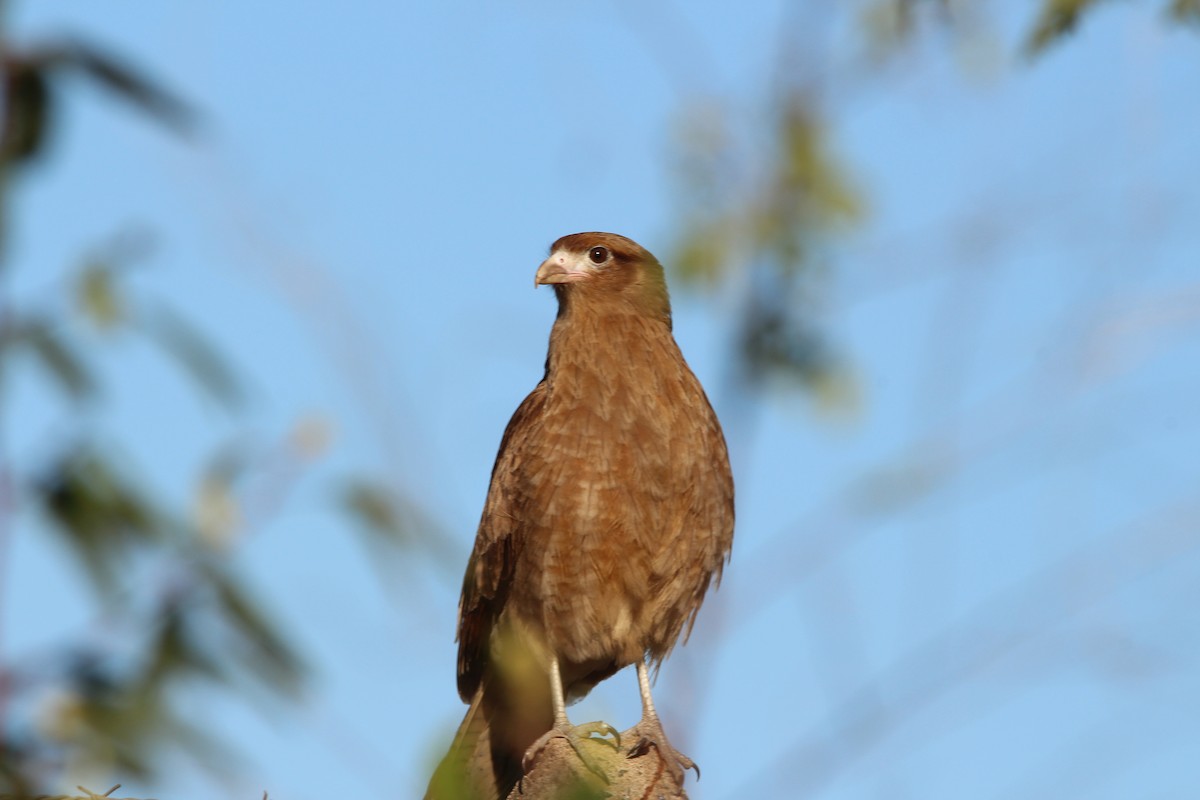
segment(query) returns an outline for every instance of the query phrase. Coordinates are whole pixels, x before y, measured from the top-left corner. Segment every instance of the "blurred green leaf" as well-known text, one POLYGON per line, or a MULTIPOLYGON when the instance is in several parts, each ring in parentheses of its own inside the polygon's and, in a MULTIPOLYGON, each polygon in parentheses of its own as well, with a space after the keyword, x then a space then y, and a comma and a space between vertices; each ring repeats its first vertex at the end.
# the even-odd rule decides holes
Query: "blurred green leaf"
POLYGON ((45 44, 29 52, 25 61, 44 70, 52 69, 75 71, 91 79, 117 97, 131 103, 181 134, 193 133, 196 126, 195 114, 186 103, 145 74, 111 53, 90 42, 65 39, 45 44))
POLYGON ((180 317, 160 307, 155 313, 144 315, 141 320, 143 329, 173 357, 210 396, 228 407, 235 407, 242 402, 242 389, 236 377, 223 359, 198 332, 180 317))
POLYGON ((96 383, 79 352, 47 322, 40 320, 32 320, 19 325, 9 340, 26 346, 51 378, 74 400, 85 400, 96 393, 96 383))
POLYGON ((235 634, 240 644, 239 650, 245 657, 246 662, 253 672, 275 691, 294 692, 298 690, 304 669, 300 657, 282 637, 240 586, 225 572, 211 566, 206 571, 206 577, 215 594, 220 615, 231 632, 235 634))
POLYGON ((760 381, 775 375, 794 377, 806 383, 818 380, 820 376, 833 369, 830 354, 824 339, 817 330, 802 323, 786 304, 760 298, 756 307, 745 314, 745 326, 741 343, 741 351, 754 379, 760 381))
POLYGON ((203 541, 217 549, 223 549, 229 544, 241 521, 241 513, 231 476, 218 472, 209 472, 203 476, 197 487, 193 507, 193 521, 203 541))
POLYGON ((86 317, 97 329, 106 330, 112 329, 125 320, 126 316, 125 306, 116 288, 113 269, 105 263, 94 263, 87 266, 78 276, 75 289, 77 305, 86 317))
POLYGON ((404 513, 388 490, 376 484, 363 480, 356 480, 347 484, 342 491, 342 503, 351 515, 369 531, 393 542, 409 540, 409 536, 404 513))
POLYGON ((1200 0, 1173 0, 1168 9, 1168 13, 1171 19, 1178 23, 1200 26, 1200 0))
POLYGON ((228 446, 220 449, 204 468, 194 491, 191 518, 202 542, 217 552, 224 551, 233 539, 233 535, 242 523, 242 511, 235 484, 247 469, 246 454, 237 446, 228 446))
MULTIPOLYGON (((858 393, 848 371, 840 367, 812 320, 812 291, 824 280, 818 253, 830 237, 854 226, 865 214, 865 202, 830 149, 811 97, 798 90, 788 95, 775 113, 775 147, 754 171, 756 178, 739 180, 730 166, 740 160, 728 152, 733 146, 722 132, 721 116, 709 109, 694 117, 699 130, 681 133, 680 148, 684 151, 679 178, 684 222, 671 264, 685 281, 715 286, 735 270, 747 272, 736 283, 746 288, 747 300, 741 309, 737 344, 740 360, 755 384, 774 376, 799 379, 825 409, 854 407, 858 393), (721 182, 725 191, 710 191, 704 187, 721 182)), ((757 160, 748 156, 740 161, 752 163, 757 160)))
POLYGON ((80 447, 57 460, 34 485, 33 494, 47 517, 63 535, 83 562, 91 578, 103 589, 111 589, 115 576, 125 562, 129 547, 135 543, 162 539, 168 530, 168 523, 134 485, 126 479, 106 460, 86 447, 80 447))
POLYGON ((701 284, 711 289, 724 277, 729 269, 736 240, 736 231, 728 220, 716 220, 708 223, 700 222, 685 223, 684 227, 690 232, 678 246, 671 261, 674 272, 688 283, 701 284))
POLYGON ((5 62, 4 73, 3 129, 0 133, 0 166, 25 162, 37 156, 42 150, 47 135, 50 100, 48 83, 39 66, 15 58, 5 62))
POLYGON ((768 206, 762 215, 760 235, 788 262, 798 261, 803 251, 803 239, 815 233, 845 227, 860 220, 864 212, 862 199, 828 149, 822 127, 814 110, 802 97, 793 97, 787 104, 780 123, 779 152, 774 188, 768 193, 768 206))
POLYGON ((1048 47, 1076 29, 1084 14, 1092 9, 1098 4, 1099 0, 1043 0, 1042 7, 1025 44, 1025 50, 1028 55, 1035 56, 1042 54, 1048 47))
POLYGON ((381 557, 372 560, 372 565, 380 569, 389 564, 388 558, 406 549, 419 548, 422 554, 432 558, 435 564, 447 574, 459 575, 461 555, 443 528, 416 503, 398 494, 374 479, 360 477, 348 480, 343 484, 339 494, 341 505, 357 524, 355 528, 366 534, 366 546, 374 549, 381 557))
POLYGON ((875 0, 864 7, 861 12, 862 27, 870 53, 877 59, 883 59, 895 52, 910 39, 915 27, 913 0, 875 0))
POLYGON ((202 677, 217 682, 225 682, 228 676, 209 655, 207 649, 197 639, 191 619, 196 610, 185 602, 187 598, 183 598, 178 601, 166 603, 160 614, 154 634, 149 644, 149 657, 145 672, 145 680, 164 684, 170 680, 182 675, 202 677))
POLYGON ((7 57, 4 63, 3 129, 0 133, 0 165, 25 163, 42 154, 51 131, 52 82, 65 72, 75 72, 90 79, 114 95, 134 105, 180 134, 187 135, 196 131, 195 115, 183 101, 141 72, 92 44, 77 40, 62 40, 41 45, 7 57))

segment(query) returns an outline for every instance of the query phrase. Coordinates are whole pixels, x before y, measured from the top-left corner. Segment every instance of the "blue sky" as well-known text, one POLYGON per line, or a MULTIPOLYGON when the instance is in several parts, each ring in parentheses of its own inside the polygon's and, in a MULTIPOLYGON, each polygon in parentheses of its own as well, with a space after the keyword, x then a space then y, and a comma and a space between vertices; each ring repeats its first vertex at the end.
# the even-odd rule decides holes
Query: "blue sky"
MULTIPOLYGON (((1162 28, 1152 3, 1102 6, 1077 35, 1032 65, 1011 56, 1028 16, 995 17, 973 59, 940 34, 888 65, 865 70, 853 57, 852 16, 834 16, 827 50, 799 60, 823 67, 832 146, 869 202, 864 224, 829 244, 830 280, 813 312, 856 379, 858 411, 829 415, 795 392, 771 392, 736 410, 723 380, 732 324, 730 299, 675 291, 677 339, 726 420, 739 492, 737 541, 724 584, 702 610, 693 640, 664 666, 657 689, 666 726, 705 772, 692 797, 1187 797, 1196 791, 1198 680, 1197 444, 1200 129, 1195 34, 1162 28)), ((414 796, 462 713, 453 680, 456 589, 504 422, 541 373, 554 298, 532 288, 532 274, 553 239, 576 230, 620 231, 665 257, 673 244, 672 133, 690 103, 720 103, 736 130, 756 132, 767 121, 784 4, 412 4, 37 2, 13 8, 13 36, 83 33, 147 68, 202 109, 205 135, 186 145, 82 85, 71 85, 51 162, 17 186, 9 292, 20 302, 55 302, 65 269, 122 230, 149 229, 157 246, 134 281, 140 296, 164 298, 199 324, 249 378, 251 407, 236 419, 202 399, 157 351, 129 337, 113 340, 102 365, 112 389, 88 420, 122 441, 138 475, 187 507, 200 470, 224 443, 246 436, 270 444, 307 419, 323 420, 333 443, 235 544, 239 567, 317 667, 305 704, 251 708, 203 691, 180 698, 193 720, 233 741, 247 760, 223 786, 181 761, 160 785, 121 790, 168 800, 214 797, 414 796), (393 571, 378 569, 331 503, 330 482, 351 471, 380 473, 421 501, 453 539, 452 567, 416 554, 393 571)), ((3 604, 6 659, 94 624, 77 574, 26 519, 10 547, 3 604)), ((30 379, 5 410, 12 457, 33 454, 73 430, 30 379)), ((628 728, 639 714, 635 677, 620 673, 570 712, 628 728)), ((68 776, 102 790, 122 776, 68 776)))

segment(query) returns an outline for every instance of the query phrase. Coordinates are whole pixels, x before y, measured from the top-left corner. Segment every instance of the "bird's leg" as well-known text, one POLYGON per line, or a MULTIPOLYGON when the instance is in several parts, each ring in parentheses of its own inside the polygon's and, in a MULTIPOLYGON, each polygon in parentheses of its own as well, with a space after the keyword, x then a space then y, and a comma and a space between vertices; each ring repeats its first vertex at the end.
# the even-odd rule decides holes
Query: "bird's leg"
POLYGON ((700 771, 697 765, 688 757, 672 747, 666 736, 652 700, 648 668, 646 663, 644 659, 637 664, 637 671, 642 703, 642 718, 633 730, 639 738, 629 752, 630 758, 645 755, 652 746, 657 749, 664 764, 681 787, 683 785, 684 773, 686 769, 694 769, 699 780, 700 771))
POLYGON ((603 771, 595 765, 582 750, 582 741, 592 739, 595 734, 604 737, 612 736, 614 741, 609 743, 607 738, 598 739, 619 748, 620 744, 620 734, 609 724, 602 722, 592 722, 574 726, 570 722, 566 713, 564 691, 557 657, 553 657, 550 666, 550 678, 554 719, 554 726, 531 745, 525 753, 522 764, 524 771, 528 772, 537 755, 555 738, 565 738, 586 767, 607 783, 607 777, 603 771))

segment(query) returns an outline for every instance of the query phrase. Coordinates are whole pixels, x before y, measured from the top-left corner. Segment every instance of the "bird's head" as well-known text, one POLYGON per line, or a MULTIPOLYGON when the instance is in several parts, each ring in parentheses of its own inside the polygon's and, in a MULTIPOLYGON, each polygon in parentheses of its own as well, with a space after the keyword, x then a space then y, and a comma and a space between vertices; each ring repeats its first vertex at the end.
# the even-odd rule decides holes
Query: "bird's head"
POLYGON ((559 239, 551 246, 549 257, 540 265, 535 278, 535 285, 554 285, 562 311, 570 305, 591 308, 617 307, 663 318, 670 324, 670 305, 663 267, 654 256, 635 242, 617 234, 597 232, 570 234, 559 239))

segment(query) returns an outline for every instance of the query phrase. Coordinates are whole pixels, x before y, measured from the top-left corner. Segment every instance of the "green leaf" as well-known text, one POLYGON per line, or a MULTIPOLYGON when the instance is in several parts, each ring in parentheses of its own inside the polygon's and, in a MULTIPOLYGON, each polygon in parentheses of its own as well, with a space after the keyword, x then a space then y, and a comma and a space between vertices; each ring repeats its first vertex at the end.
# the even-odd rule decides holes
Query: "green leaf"
POLYGON ((125 320, 126 316, 125 306, 117 290, 112 268, 104 263, 92 263, 79 274, 75 288, 77 305, 89 321, 97 328, 103 330, 112 329, 125 320))
POLYGON ((176 601, 167 602, 160 612, 156 628, 149 646, 149 657, 145 671, 145 680, 163 683, 180 676, 201 676, 217 682, 224 682, 228 677, 196 639, 192 617, 196 613, 195 606, 186 601, 191 598, 184 597, 176 601))
POLYGON ((439 523, 413 501, 368 478, 356 478, 345 482, 340 491, 341 505, 358 524, 356 528, 366 534, 365 545, 380 556, 371 560, 378 569, 390 564, 389 559, 402 552, 410 552, 416 547, 447 574, 458 574, 461 567, 461 555, 439 523))
POLYGON ((15 337, 16 341, 27 346, 48 375, 74 400, 86 400, 96 393, 96 383, 78 352, 58 333, 47 322, 34 321, 19 327, 15 337))
POLYGON ((47 66, 76 70, 116 96, 134 105, 182 135, 190 135, 196 130, 196 115, 184 101, 151 78, 95 44, 77 40, 66 40, 44 46, 36 51, 36 59, 47 66))
POLYGON ((211 566, 206 571, 206 576, 214 591, 222 618, 240 642, 240 650, 248 666, 265 682, 275 690, 293 692, 297 690, 303 673, 303 665, 298 655, 237 583, 227 574, 211 566))
POLYGON ((85 447, 79 447, 59 459, 34 485, 33 492, 44 514, 65 537, 85 566, 89 575, 102 590, 113 589, 115 576, 128 559, 129 548, 138 543, 146 543, 165 538, 169 525, 134 485, 121 476, 111 464, 85 447))
POLYGON ((1027 55, 1036 56, 1041 54, 1050 46, 1056 43, 1063 37, 1076 29, 1084 14, 1093 8, 1100 0, 1044 0, 1040 13, 1028 37, 1024 48, 1027 55))
POLYGON ((404 511, 400 508, 388 490, 376 484, 363 480, 355 480, 346 485, 342 492, 342 502, 347 511, 369 531, 395 542, 409 539, 404 511))
POLYGON ((1171 19, 1178 23, 1191 25, 1200 27, 1200 0, 1173 0, 1168 9, 1168 14, 1171 19))
POLYGON ((142 328, 183 367, 198 385, 217 401, 228 407, 237 407, 242 402, 243 394, 239 381, 226 363, 201 335, 181 318, 161 307, 157 312, 143 317, 142 328))
POLYGON ((4 100, 3 127, 0 133, 0 165, 17 164, 32 160, 42 152, 48 134, 51 99, 48 84, 40 66, 18 59, 11 59, 4 66, 4 100))

